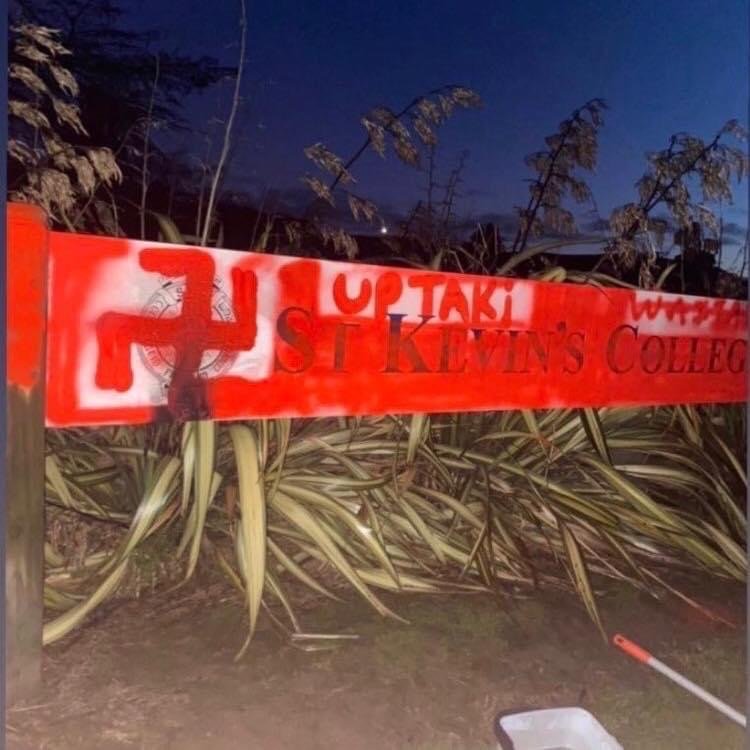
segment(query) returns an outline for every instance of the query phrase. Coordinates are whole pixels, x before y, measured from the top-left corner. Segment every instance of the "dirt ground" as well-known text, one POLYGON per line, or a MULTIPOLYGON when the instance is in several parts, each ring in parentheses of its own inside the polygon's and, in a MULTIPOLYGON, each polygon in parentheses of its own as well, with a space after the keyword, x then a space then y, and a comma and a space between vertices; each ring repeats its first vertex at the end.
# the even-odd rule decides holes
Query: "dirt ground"
MULTIPOLYGON (((675 686, 605 644, 577 603, 568 596, 547 593, 520 600, 500 600, 479 596, 385 598, 411 625, 381 619, 352 594, 344 604, 328 603, 302 614, 303 625, 314 632, 347 632, 360 636, 332 650, 308 652, 292 647, 265 625, 239 663, 232 660, 244 640, 245 622, 240 602, 221 585, 214 583, 160 597, 112 605, 95 616, 86 627, 45 651, 43 692, 34 701, 8 710, 8 750, 118 750, 329 749, 421 748, 433 750, 494 748, 493 719, 498 711, 515 708, 578 705, 590 710, 627 750, 732 750, 744 747, 742 729, 675 686)), ((736 585, 694 585, 705 605, 738 623, 735 630, 711 621, 672 596, 659 603, 630 590, 614 589, 601 602, 608 631, 621 631, 741 711, 745 710, 745 588, 736 585)))

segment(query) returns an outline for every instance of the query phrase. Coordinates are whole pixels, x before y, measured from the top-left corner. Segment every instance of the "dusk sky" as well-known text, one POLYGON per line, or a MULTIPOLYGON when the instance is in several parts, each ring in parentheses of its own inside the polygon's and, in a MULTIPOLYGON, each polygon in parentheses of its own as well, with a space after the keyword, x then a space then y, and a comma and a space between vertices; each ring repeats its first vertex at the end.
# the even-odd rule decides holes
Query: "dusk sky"
MULTIPOLYGON (((744 0, 516 0, 335 2, 323 0, 248 0, 249 28, 245 102, 236 133, 242 140, 232 166, 232 183, 255 193, 270 188, 285 191, 292 203, 302 187, 300 177, 315 169, 303 156, 304 147, 320 140, 346 158, 364 139, 359 117, 379 103, 398 109, 415 96, 444 84, 463 84, 479 92, 485 104, 481 110, 460 111, 442 128, 438 167, 445 173, 453 167, 462 149, 468 150, 460 214, 469 219, 508 212, 527 199, 525 155, 542 147, 543 141, 575 107, 596 96, 607 102, 597 173, 588 179, 603 219, 613 207, 635 198, 634 183, 645 169, 644 152, 665 147, 671 134, 682 130, 709 140, 730 117, 747 124, 748 78, 748 3, 744 0)), ((232 65, 237 59, 239 3, 229 0, 181 0, 178 12, 165 2, 127 0, 131 25, 162 29, 166 47, 213 56, 232 65)), ((424 177, 402 166, 391 153, 384 162, 371 153, 357 167, 358 191, 399 213, 409 209, 419 199, 424 177)), ((188 112, 196 127, 205 127, 212 116, 226 117, 231 91, 231 82, 188 104, 188 112)), ((747 226, 747 188, 737 188, 735 206, 723 208, 725 222, 734 222, 738 238, 747 226)))

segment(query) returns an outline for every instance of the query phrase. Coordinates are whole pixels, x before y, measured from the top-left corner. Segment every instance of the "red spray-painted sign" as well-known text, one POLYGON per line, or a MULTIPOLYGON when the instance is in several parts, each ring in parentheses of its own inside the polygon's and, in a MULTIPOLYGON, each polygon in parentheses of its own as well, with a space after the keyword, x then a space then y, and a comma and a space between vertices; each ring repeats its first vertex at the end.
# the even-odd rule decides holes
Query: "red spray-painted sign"
POLYGON ((388 268, 50 232, 47 388, 47 421, 50 426, 125 423, 205 417, 220 419, 312 416, 745 401, 747 393, 747 311, 745 303, 628 290, 388 268))

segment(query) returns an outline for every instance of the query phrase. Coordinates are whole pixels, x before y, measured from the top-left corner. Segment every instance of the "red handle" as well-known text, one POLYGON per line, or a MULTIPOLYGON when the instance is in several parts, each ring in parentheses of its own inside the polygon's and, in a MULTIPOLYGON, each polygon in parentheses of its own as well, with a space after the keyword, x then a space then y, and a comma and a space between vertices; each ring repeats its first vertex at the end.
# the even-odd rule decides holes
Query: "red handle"
POLYGON ((647 663, 653 657, 649 652, 637 645, 620 634, 616 634, 613 638, 613 643, 627 654, 636 660, 642 663, 647 663))

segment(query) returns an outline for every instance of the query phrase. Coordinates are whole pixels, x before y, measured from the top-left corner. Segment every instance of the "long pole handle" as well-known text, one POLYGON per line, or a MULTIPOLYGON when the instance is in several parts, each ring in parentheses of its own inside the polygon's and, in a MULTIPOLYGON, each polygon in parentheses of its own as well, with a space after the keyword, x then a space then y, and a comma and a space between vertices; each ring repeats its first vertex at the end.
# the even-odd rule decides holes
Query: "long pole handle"
POLYGON ((652 668, 711 706, 741 726, 746 727, 747 721, 745 716, 696 684, 681 674, 672 669, 641 647, 617 633, 613 639, 613 643, 632 658, 652 668))

